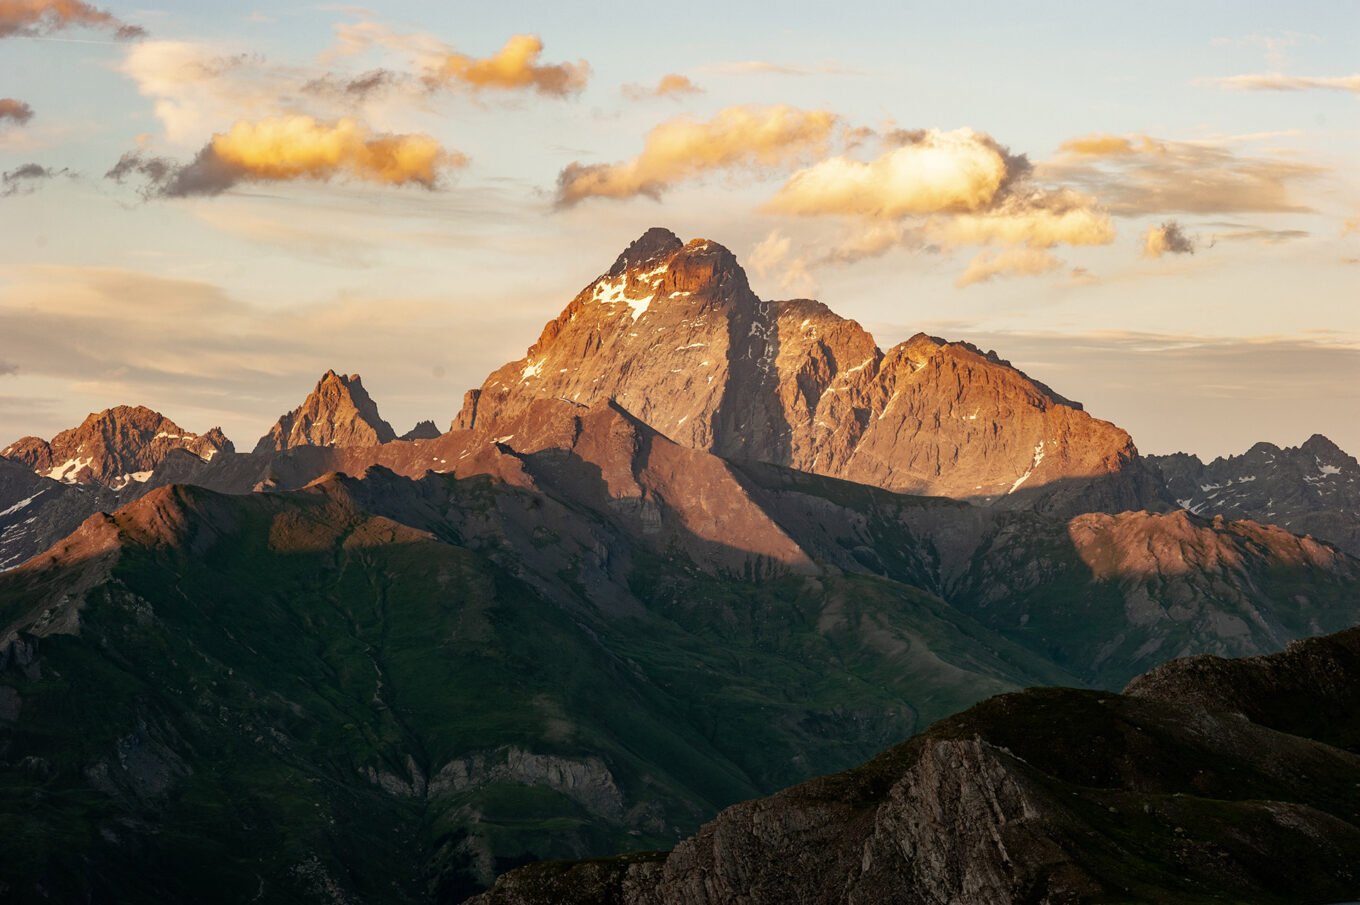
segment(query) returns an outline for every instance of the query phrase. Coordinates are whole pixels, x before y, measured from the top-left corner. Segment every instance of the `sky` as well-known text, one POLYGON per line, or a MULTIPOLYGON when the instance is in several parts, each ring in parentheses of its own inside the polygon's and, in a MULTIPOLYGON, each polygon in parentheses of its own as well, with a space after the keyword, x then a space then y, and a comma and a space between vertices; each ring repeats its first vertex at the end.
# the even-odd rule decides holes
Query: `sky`
POLYGON ((814 297, 865 326, 885 348, 919 331, 981 345, 1130 432, 1143 453, 1235 454, 1262 440, 1292 446, 1319 432, 1360 455, 1360 3, 840 3, 732 4, 391 2, 372 6, 190 3, 89 5, 77 0, 0 0, 0 443, 31 433, 47 437, 112 404, 148 404, 192 432, 219 425, 246 450, 329 369, 358 374, 399 434, 423 418, 447 427, 467 390, 526 349, 546 323, 648 226, 732 248, 762 298, 814 297))

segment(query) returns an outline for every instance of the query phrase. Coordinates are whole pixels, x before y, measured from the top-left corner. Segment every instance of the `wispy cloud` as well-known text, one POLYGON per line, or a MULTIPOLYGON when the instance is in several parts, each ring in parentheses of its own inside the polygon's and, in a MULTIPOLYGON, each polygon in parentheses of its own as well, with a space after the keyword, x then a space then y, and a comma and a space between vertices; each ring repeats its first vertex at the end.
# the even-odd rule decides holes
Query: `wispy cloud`
POLYGON ((666 98, 677 99, 704 93, 703 89, 698 86, 688 76, 672 73, 662 76, 656 85, 652 86, 633 84, 625 84, 622 89, 624 96, 632 100, 644 100, 654 98, 666 98))
POLYGON ((7 197, 22 194, 31 194, 43 183, 60 176, 68 176, 72 175, 68 169, 52 169, 36 163, 28 163, 0 174, 0 197, 7 197))
POLYGON ((1020 247, 1007 249, 999 252, 982 252, 971 261, 966 269, 954 282, 957 287, 962 288, 1003 276, 1036 275, 1049 273, 1061 269, 1063 262, 1050 253, 1041 249, 1020 247))
POLYGON ((591 70, 588 61, 549 63, 540 61, 546 46, 539 36, 531 34, 513 34, 498 51, 484 57, 476 57, 457 50, 431 35, 420 33, 400 33, 381 23, 370 19, 355 23, 342 23, 336 27, 337 44, 324 58, 332 60, 359 55, 371 49, 380 48, 406 57, 420 83, 428 90, 457 88, 477 93, 487 91, 531 91, 554 97, 565 97, 579 93, 587 85, 591 70))
POLYGON ((747 265, 757 276, 771 278, 783 292, 800 297, 810 297, 816 294, 817 282, 810 271, 806 257, 792 254, 792 239, 777 230, 773 230, 753 248, 746 260, 747 265))
POLYGON ((738 169, 767 169, 796 163, 824 151, 840 118, 831 112, 778 106, 770 107, 729 107, 704 122, 685 117, 661 123, 647 135, 642 152, 630 160, 611 164, 569 164, 558 176, 557 204, 568 207, 589 198, 625 199, 640 196, 655 198, 678 182, 698 178, 715 171, 738 169))
POLYGON ((1114 214, 1130 216, 1175 213, 1205 214, 1254 212, 1259 213, 1307 212, 1312 209, 1297 193, 1299 185, 1327 173, 1326 168, 1292 159, 1239 153, 1226 141, 1190 141, 1161 139, 1142 134, 1120 135, 1094 134, 1063 142, 1058 156, 1040 166, 1041 174, 1081 186, 1102 199, 1114 214))
POLYGON ((1290 92, 1314 90, 1339 91, 1360 94, 1360 74, 1341 76, 1302 76, 1271 72, 1273 73, 1248 74, 1219 78, 1212 80, 1217 84, 1223 87, 1237 90, 1290 92))

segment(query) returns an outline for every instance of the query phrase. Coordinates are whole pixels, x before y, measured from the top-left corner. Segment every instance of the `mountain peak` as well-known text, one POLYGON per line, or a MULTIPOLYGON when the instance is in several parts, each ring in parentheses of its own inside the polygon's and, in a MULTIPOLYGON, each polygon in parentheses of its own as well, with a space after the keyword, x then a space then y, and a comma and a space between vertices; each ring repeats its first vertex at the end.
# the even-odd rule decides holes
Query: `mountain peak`
POLYGON ((522 358, 500 367, 467 396, 454 425, 493 437, 508 435, 535 400, 552 399, 588 406, 611 399, 670 440, 729 458, 760 460, 904 492, 954 496, 1026 506, 1044 496, 1054 506, 1133 509, 1157 500, 1129 437, 998 357, 970 344, 919 334, 884 353, 861 326, 813 300, 765 301, 755 295, 732 251, 704 238, 684 243, 668 230, 653 227, 631 244, 608 271, 589 283, 544 330, 522 358))
POLYGON ((0 455, 26 465, 39 474, 66 483, 101 483, 119 491, 133 482, 145 482, 164 458, 174 449, 185 449, 206 461, 223 452, 234 452, 234 446, 217 426, 201 436, 185 430, 160 413, 145 406, 120 405, 87 415, 79 426, 59 433, 50 442, 37 437, 26 437, 6 447, 0 455))
POLYGON ((1330 457, 1339 456, 1348 456, 1340 447, 1324 435, 1315 433, 1308 438, 1300 447, 1301 451, 1319 457, 1326 456, 1330 457))
POLYGON ((376 404, 364 388, 358 374, 345 375, 328 369, 318 381, 315 388, 299 407, 281 416, 270 431, 260 439, 255 448, 256 453, 280 451, 299 446, 356 447, 377 445, 396 439, 395 431, 380 415, 376 404))
POLYGON ((634 269, 669 257, 685 245, 676 234, 662 227, 652 227, 631 243, 618 257, 608 273, 612 276, 616 276, 630 269, 634 269))

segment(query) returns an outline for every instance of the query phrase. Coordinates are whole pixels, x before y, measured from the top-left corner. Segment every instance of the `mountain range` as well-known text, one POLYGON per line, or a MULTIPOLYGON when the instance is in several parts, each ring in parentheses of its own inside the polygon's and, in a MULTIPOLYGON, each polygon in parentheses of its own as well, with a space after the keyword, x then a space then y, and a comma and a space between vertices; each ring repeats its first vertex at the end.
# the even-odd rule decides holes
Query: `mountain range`
MULTIPOLYGON (((1256 656, 1357 624, 1356 462, 1319 436, 1293 451, 1264 446, 1206 465, 1191 456, 1141 457, 1128 434, 986 351, 922 334, 883 352, 866 331, 813 300, 761 301, 726 248, 650 229, 575 297, 526 353, 468 393, 448 432, 424 421, 399 439, 357 377, 330 371, 245 454, 214 429, 196 436, 146 408, 114 407, 51 439, 19 439, 0 455, 0 682, 0 813, 13 841, 0 881, 13 900, 460 901, 524 862, 675 848, 676 855, 571 867, 512 872, 490 901, 585 901, 571 885, 586 875, 617 902, 705 901, 694 877, 766 870, 756 863, 691 855, 721 808, 860 763, 909 735, 917 738, 824 789, 847 791, 857 829, 794 815, 842 840, 813 857, 799 854, 815 837, 784 834, 776 848, 816 872, 842 870, 870 820, 921 821, 882 798, 941 744, 936 780, 967 763, 1048 803, 1086 764, 1063 738, 1149 732, 1117 794, 1141 792, 1142 757, 1182 746, 1183 701, 1113 692, 1177 656, 1256 656), (1017 725, 1047 719, 1050 761, 1019 754, 1017 725), (1033 686, 1076 686, 1084 691, 1015 693, 1033 686)), ((1072 819, 1053 817, 1019 848, 1082 890, 1115 888, 1121 875, 1052 840, 1113 831, 1085 791, 1072 819)), ((884 848, 843 901, 868 901, 903 869, 884 848)), ((962 849, 940 850, 935 888, 947 900, 951 882, 1002 882, 959 867, 962 849)), ((1233 865, 1283 838, 1267 828, 1228 855, 1233 865)), ((1268 787, 1285 808, 1315 802, 1294 782, 1268 787)), ((1192 832, 1242 816, 1206 805, 1192 832)), ((1215 752, 1256 739, 1224 736, 1215 752)))

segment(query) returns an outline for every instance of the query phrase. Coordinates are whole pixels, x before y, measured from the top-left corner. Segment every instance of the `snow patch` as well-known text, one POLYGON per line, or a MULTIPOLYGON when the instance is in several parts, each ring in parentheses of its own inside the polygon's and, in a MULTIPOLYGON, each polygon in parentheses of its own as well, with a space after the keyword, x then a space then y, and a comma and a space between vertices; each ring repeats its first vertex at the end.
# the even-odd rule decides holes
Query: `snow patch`
POLYGON ((92 456, 83 459, 73 458, 47 471, 43 476, 67 483, 74 483, 77 475, 86 468, 91 466, 93 462, 92 456))
POLYGON ((521 383, 531 378, 538 377, 541 373, 543 365, 543 361, 535 362, 529 361, 522 370, 522 375, 520 379, 521 383))
POLYGON ((1041 463, 1044 457, 1044 449, 1045 441, 1041 440, 1035 447, 1031 466, 1014 482, 1012 486, 1007 492, 1009 494, 1014 492, 1030 478, 1035 470, 1041 463))
POLYGON ((8 516, 21 510, 30 504, 46 491, 45 487, 33 495, 20 501, 12 506, 3 511, 0 511, 0 518, 8 516))

